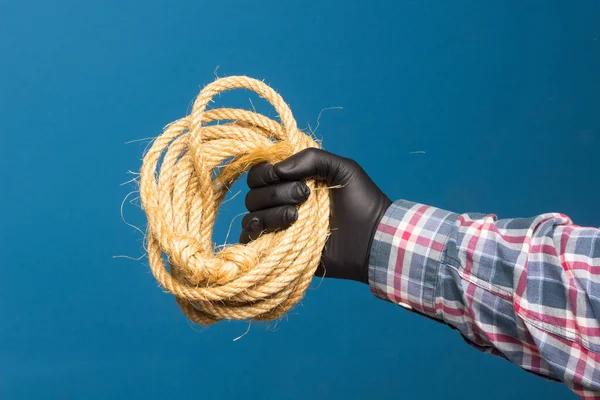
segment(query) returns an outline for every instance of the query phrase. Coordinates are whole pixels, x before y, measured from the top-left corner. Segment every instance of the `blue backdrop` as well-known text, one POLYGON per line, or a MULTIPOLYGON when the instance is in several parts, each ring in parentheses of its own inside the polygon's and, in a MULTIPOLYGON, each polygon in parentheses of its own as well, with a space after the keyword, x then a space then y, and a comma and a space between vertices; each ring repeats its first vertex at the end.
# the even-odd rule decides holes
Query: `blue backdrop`
MULTIPOLYGON (((566 388, 531 375, 503 360, 472 350, 454 331, 374 298, 365 286, 339 281, 316 282, 300 306, 275 327, 253 324, 247 336, 233 341, 247 330, 246 322, 225 322, 205 330, 189 325, 171 298, 157 287, 144 259, 133 261, 113 255, 141 256, 143 236, 122 222, 119 205, 135 185, 119 185, 133 177, 126 172, 138 170, 146 142, 124 143, 157 135, 165 124, 185 115, 200 87, 213 80, 216 67, 220 76, 242 74, 264 79, 284 96, 302 127, 315 126, 321 108, 344 107, 323 112, 317 133, 327 150, 357 159, 391 198, 406 198, 458 212, 491 212, 503 217, 527 217, 550 211, 564 212, 581 225, 600 226, 597 177, 600 140, 600 1, 449 1, 445 0, 295 1, 162 1, 0 0, 0 255, 0 399, 200 398, 205 399, 438 399, 575 398, 566 388)), ((243 211, 243 193, 225 206, 215 235, 218 242, 224 241, 231 217, 243 211)), ((123 208, 126 219, 139 227, 146 222, 132 194, 123 208)), ((224 95, 216 103, 249 106, 248 93, 224 95)), ((230 241, 239 235, 239 218, 233 225, 230 241)), ((266 105, 254 100, 256 106, 269 111, 266 105)))

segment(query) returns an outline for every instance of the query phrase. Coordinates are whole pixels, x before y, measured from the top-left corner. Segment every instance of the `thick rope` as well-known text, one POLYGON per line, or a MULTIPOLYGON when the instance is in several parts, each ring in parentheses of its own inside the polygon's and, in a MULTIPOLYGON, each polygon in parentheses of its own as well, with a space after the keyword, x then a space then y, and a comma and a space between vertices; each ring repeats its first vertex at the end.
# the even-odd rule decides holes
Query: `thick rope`
POLYGON ((196 98, 190 115, 171 123, 154 142, 144 158, 141 170, 140 191, 142 205, 148 219, 147 236, 148 259, 153 275, 163 288, 175 295, 180 308, 195 323, 208 325, 223 319, 273 320, 280 317, 301 300, 319 263, 329 228, 329 201, 328 190, 323 182, 310 180, 307 184, 311 190, 308 200, 299 207, 297 221, 288 229, 263 235, 247 245, 237 244, 227 246, 218 251, 211 238, 218 209, 232 183, 253 165, 262 162, 276 163, 305 148, 319 146, 312 138, 299 130, 289 108, 280 95, 263 82, 242 75, 219 79, 206 86, 196 98), (212 98, 221 92, 238 88, 250 89, 272 104, 279 116, 280 123, 257 113, 239 109, 205 109, 212 98))

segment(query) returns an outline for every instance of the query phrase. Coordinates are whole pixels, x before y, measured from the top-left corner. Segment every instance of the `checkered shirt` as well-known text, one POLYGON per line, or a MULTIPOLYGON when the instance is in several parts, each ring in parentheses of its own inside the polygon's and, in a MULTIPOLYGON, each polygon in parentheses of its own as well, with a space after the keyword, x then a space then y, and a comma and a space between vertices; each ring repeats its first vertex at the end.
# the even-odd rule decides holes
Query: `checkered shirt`
POLYGON ((550 379, 563 382, 583 399, 600 399, 600 229, 576 226, 566 215, 553 213, 530 218, 498 220, 495 215, 471 214, 458 214, 422 204, 401 200, 391 205, 379 224, 374 237, 369 260, 369 279, 372 292, 379 297, 444 323, 458 330, 469 344, 482 351, 503 357, 526 370, 550 379))

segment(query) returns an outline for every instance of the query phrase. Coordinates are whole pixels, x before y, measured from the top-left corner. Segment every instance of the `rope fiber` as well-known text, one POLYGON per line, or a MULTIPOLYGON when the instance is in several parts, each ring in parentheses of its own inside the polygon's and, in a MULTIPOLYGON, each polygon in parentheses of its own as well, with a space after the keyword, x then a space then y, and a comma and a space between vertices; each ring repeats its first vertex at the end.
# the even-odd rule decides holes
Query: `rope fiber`
POLYGON ((263 82, 244 76, 220 78, 204 87, 195 100, 190 114, 168 125, 144 156, 140 177, 140 193, 143 209, 147 217, 147 248, 149 265, 154 276, 163 288, 174 295, 181 309, 192 322, 207 326, 222 319, 274 320, 282 316, 301 300, 318 266, 329 231, 329 192, 324 182, 312 180, 306 182, 311 191, 308 200, 298 207, 298 219, 289 229, 263 234, 257 239, 245 245, 235 244, 219 248, 213 243, 212 236, 218 209, 230 187, 244 172, 260 162, 276 163, 306 148, 319 146, 311 137, 298 129, 290 109, 279 94, 263 82), (217 94, 232 89, 249 89, 270 102, 278 114, 280 122, 249 110, 227 108, 207 109, 209 103, 217 94))

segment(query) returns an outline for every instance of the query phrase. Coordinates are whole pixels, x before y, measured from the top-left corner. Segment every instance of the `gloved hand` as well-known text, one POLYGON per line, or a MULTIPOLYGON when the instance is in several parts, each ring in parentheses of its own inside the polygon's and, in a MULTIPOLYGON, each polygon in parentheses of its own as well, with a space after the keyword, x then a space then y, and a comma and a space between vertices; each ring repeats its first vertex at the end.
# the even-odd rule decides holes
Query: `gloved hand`
POLYGON ((326 181, 329 186, 342 186, 330 190, 331 200, 330 234, 322 255, 322 264, 316 272, 316 276, 322 276, 347 279, 368 283, 368 259, 375 230, 385 212, 392 202, 375 184, 357 162, 319 149, 310 148, 302 151, 275 165, 263 163, 255 166, 248 172, 248 185, 251 189, 246 196, 245 203, 250 213, 243 218, 240 242, 245 243, 255 239, 263 232, 270 232, 289 227, 298 217, 296 206, 306 201, 310 193, 309 188, 303 181, 312 177, 326 181))

